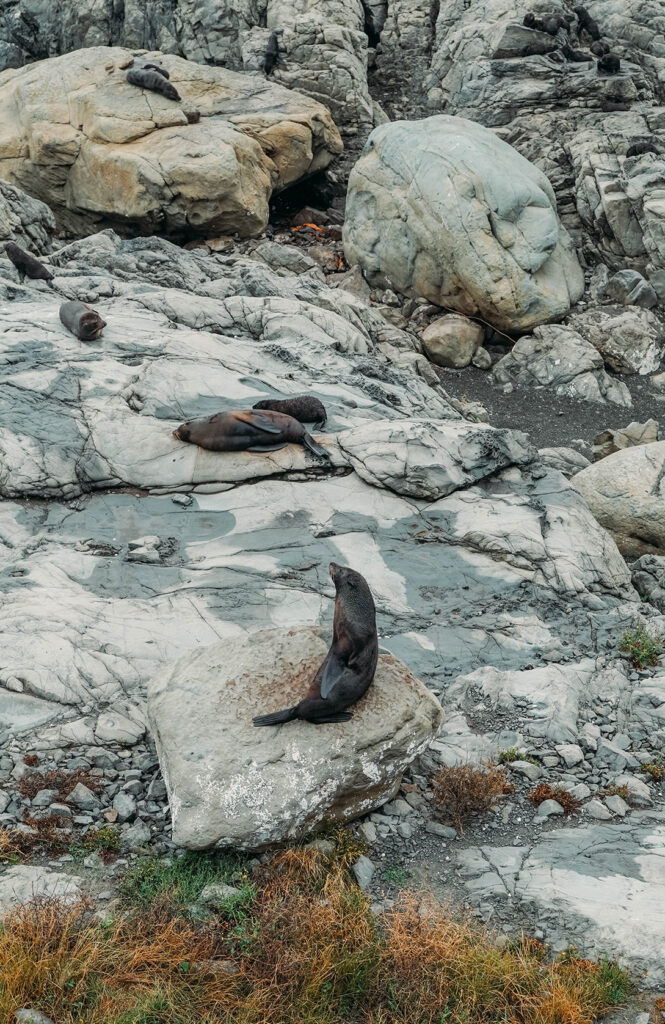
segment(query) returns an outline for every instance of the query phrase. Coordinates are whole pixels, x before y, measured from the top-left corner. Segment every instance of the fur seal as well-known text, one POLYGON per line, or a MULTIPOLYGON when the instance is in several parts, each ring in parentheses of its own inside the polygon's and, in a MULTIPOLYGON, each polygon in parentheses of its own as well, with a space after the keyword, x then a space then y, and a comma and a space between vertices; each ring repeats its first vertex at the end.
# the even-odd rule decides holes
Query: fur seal
POLYGON ((171 78, 168 70, 157 64, 149 62, 142 65, 142 70, 151 70, 155 71, 167 79, 171 78))
POLYGON ((174 438, 214 451, 244 451, 266 452, 278 450, 290 443, 300 443, 316 455, 330 459, 329 453, 314 441, 298 420, 281 412, 269 411, 240 410, 228 413, 219 413, 201 420, 188 421, 180 425, 173 433, 174 438))
POLYGON ((590 46, 591 53, 598 58, 610 52, 610 47, 605 41, 599 40, 594 40, 590 46))
POLYGON ((66 301, 60 306, 59 315, 61 322, 69 331, 82 341, 89 341, 96 340, 101 334, 106 324, 98 313, 89 306, 79 301, 66 301))
POLYGON ((276 399, 262 400, 253 405, 254 410, 270 410, 287 414, 303 423, 308 422, 316 423, 323 425, 327 418, 327 413, 323 404, 316 397, 303 395, 281 400, 276 399))
POLYGON ((155 70, 140 68, 133 68, 126 72, 126 79, 128 83, 136 86, 160 93, 169 99, 179 101, 181 98, 174 86, 168 80, 163 74, 155 70))
POLYGON ((54 275, 48 268, 31 255, 12 242, 5 244, 5 250, 8 257, 18 271, 21 284, 25 277, 36 280, 43 280, 52 288, 54 287, 51 282, 54 275))
POLYGON ((597 64, 597 70, 599 74, 605 74, 612 75, 620 73, 620 58, 615 54, 610 52, 605 54, 598 59, 597 64))
POLYGON ((582 51, 574 49, 567 44, 564 44, 561 49, 563 54, 566 59, 572 62, 593 62, 593 57, 589 54, 587 54, 582 51))
POLYGON ((578 20, 579 29, 584 29, 593 40, 599 40, 601 36, 598 24, 590 15, 586 8, 580 5, 573 8, 575 14, 578 20))
POLYGON ((564 16, 556 14, 547 15, 543 17, 539 17, 531 12, 525 15, 523 21, 523 26, 546 33, 555 37, 561 28, 567 30, 569 26, 569 22, 564 16))
POLYGON ((264 56, 260 62, 260 66, 268 77, 270 75, 277 64, 284 63, 279 46, 279 36, 283 34, 284 29, 276 29, 271 32, 264 56))
POLYGON ((332 562, 328 569, 336 589, 332 645, 312 681, 311 694, 293 707, 275 713, 253 717, 254 726, 270 726, 300 719, 316 724, 347 721, 353 716, 346 709, 356 702, 366 693, 374 678, 379 654, 375 606, 368 584, 360 573, 332 562))

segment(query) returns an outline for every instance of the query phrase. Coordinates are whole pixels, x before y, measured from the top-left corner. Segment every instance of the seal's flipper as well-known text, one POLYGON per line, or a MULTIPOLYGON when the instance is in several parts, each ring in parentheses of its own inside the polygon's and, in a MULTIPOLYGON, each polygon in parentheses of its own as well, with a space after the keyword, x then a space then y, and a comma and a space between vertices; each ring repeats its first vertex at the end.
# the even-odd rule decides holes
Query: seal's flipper
POLYGON ((331 648, 323 664, 320 683, 320 696, 324 699, 328 699, 334 686, 338 683, 342 675, 346 669, 346 664, 339 655, 334 653, 331 648))
POLYGON ((270 452, 280 450, 287 447, 288 442, 280 442, 272 445, 253 446, 245 450, 252 452, 270 452))
POLYGON ((329 452, 324 448, 316 443, 310 435, 305 432, 303 436, 303 444, 314 454, 320 457, 323 457, 329 460, 331 459, 329 452))
POLYGON ((262 726, 270 726, 288 722, 298 717, 295 708, 289 708, 275 713, 253 717, 253 725, 257 727, 262 726))
POLYGON ((270 434, 281 434, 281 429, 275 425, 272 421, 251 410, 237 411, 231 413, 234 419, 247 424, 257 429, 270 434))
POLYGON ((310 720, 313 724, 323 724, 349 721, 352 717, 351 712, 340 712, 340 713, 314 718, 310 720))

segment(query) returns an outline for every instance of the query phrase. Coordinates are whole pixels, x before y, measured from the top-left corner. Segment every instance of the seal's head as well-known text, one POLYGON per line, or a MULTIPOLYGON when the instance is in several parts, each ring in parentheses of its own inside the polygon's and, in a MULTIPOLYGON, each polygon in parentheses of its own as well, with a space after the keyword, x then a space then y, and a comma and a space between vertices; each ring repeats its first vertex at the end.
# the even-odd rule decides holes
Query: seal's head
POLYGON ((365 583, 364 578, 356 571, 348 567, 331 562, 329 566, 329 572, 336 589, 343 585, 354 587, 361 582, 365 583))
POLYGON ((93 340, 99 337, 107 324, 95 311, 91 310, 81 316, 79 323, 79 335, 81 339, 89 340, 93 340))
POLYGON ((173 431, 173 437, 181 441, 186 442, 190 440, 191 435, 190 422, 185 422, 173 431))

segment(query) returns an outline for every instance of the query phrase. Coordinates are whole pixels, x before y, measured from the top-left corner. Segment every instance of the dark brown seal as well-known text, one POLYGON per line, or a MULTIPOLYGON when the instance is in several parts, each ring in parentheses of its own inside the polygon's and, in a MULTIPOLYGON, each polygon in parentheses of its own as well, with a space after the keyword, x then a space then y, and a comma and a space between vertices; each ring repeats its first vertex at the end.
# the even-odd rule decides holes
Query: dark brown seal
POLYGON ((627 149, 626 157, 632 157, 649 153, 658 154, 658 149, 651 141, 641 141, 633 144, 627 149))
POLYGON ((126 78, 127 82, 140 88, 143 88, 160 93, 169 99, 179 101, 181 98, 174 86, 159 71, 143 68, 133 68, 126 72, 126 78))
POLYGON ((53 287, 51 281, 54 275, 50 270, 31 255, 23 250, 14 243, 10 242, 5 245, 5 250, 8 257, 18 271, 20 281, 23 282, 25 276, 31 279, 46 281, 49 287, 53 287))
POLYGON ((304 423, 315 423, 324 424, 327 417, 326 409, 318 398, 311 396, 301 395, 282 400, 276 399, 262 400, 254 404, 253 409, 258 410, 270 410, 284 413, 304 423))
POLYGON ((276 65, 284 63, 279 46, 279 36, 283 34, 284 29, 276 29, 271 32, 264 56, 259 65, 264 71, 267 77, 271 74, 276 65))
POLYGON ((597 22, 592 18, 587 10, 584 6, 574 6, 573 10, 578 20, 579 30, 585 30, 592 40, 599 40, 601 37, 600 30, 597 22))
POLYGON ((151 70, 155 71, 167 79, 170 79, 170 74, 167 69, 163 68, 162 66, 155 63, 148 62, 148 63, 143 64, 143 70, 151 70))
POLYGON ((79 301, 66 301, 60 306, 59 315, 61 322, 69 331, 82 341, 91 341, 97 339, 101 334, 106 323, 94 309, 79 301))
POLYGON ((605 74, 612 75, 620 73, 620 58, 615 54, 610 52, 600 57, 597 61, 597 70, 598 74, 605 74))
POLYGON ((379 654, 375 606, 369 586, 363 576, 350 568, 331 563, 329 570, 336 589, 332 645, 312 681, 311 694, 293 707, 275 713, 254 717, 254 726, 269 726, 300 719, 316 724, 347 721, 353 716, 346 709, 355 703, 366 693, 374 678, 379 654))
POLYGON ((259 413, 253 410, 240 410, 232 412, 215 414, 205 419, 188 421, 180 425, 173 433, 174 438, 214 451, 248 451, 263 452, 278 450, 290 443, 302 444, 318 456, 330 458, 328 452, 314 441, 297 419, 279 412, 267 411, 259 413))

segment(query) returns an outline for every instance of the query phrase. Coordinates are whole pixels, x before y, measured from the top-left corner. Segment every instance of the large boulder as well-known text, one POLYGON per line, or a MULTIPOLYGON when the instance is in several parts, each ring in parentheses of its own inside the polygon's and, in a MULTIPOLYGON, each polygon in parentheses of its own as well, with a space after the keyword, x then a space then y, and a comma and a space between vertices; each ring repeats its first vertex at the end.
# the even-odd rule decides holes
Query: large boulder
POLYGON ((627 557, 638 557, 644 554, 662 554, 665 550, 665 440, 619 451, 591 465, 572 478, 571 482, 586 500, 595 517, 613 536, 621 552, 627 557))
POLYGON ((515 330, 529 328, 564 315, 582 294, 585 281, 570 239, 558 220, 553 190, 545 175, 491 131, 465 119, 442 115, 419 121, 398 121, 375 128, 349 178, 344 241, 348 261, 361 264, 371 282, 391 287, 411 296, 420 296, 468 315, 479 313, 500 329, 515 330))
POLYGON ((276 85, 261 76, 248 76, 154 52, 137 57, 138 66, 148 59, 162 63, 183 100, 178 102, 128 84, 125 77, 135 53, 123 48, 92 47, 0 75, 0 104, 4 112, 0 136, 0 175, 52 206, 60 225, 85 233, 102 219, 149 232, 210 234, 236 232, 242 236, 259 234, 266 227, 270 195, 327 166, 343 145, 328 110, 317 102, 276 85))
POLYGON ((432 362, 440 366, 451 368, 458 368, 468 366, 477 350, 484 344, 484 330, 480 324, 466 317, 455 314, 450 314, 433 320, 424 330, 421 337, 424 352, 432 362))
POLYGON ((430 744, 443 718, 440 704, 399 659, 382 652, 375 679, 366 696, 354 707, 350 722, 317 726, 300 720, 276 727, 254 728, 252 716, 294 705, 307 693, 309 682, 328 650, 328 639, 322 630, 310 627, 293 630, 265 630, 228 642, 218 643, 165 667, 148 685, 148 711, 171 806, 174 843, 197 850, 218 845, 254 850, 301 836, 325 820, 349 820, 375 809, 395 794, 405 767, 430 744))

